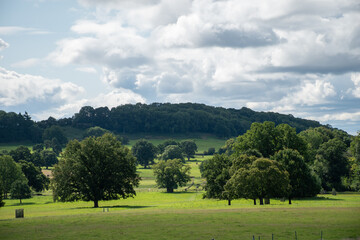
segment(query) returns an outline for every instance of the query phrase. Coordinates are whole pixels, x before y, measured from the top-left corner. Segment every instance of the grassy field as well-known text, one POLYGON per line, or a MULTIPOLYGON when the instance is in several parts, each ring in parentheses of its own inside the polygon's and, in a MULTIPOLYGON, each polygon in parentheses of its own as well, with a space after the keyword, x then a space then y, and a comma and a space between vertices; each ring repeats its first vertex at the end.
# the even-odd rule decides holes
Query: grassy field
MULTIPOLYGON (((199 169, 200 162, 212 156, 198 157, 186 163, 191 166, 191 175, 195 184, 190 187, 191 182, 185 187, 180 188, 174 193, 166 193, 164 189, 157 189, 152 170, 139 167, 138 171, 142 179, 140 186, 136 189, 137 195, 133 198, 99 202, 100 208, 93 208, 93 203, 80 201, 67 203, 53 203, 51 190, 42 195, 23 200, 23 204, 19 205, 19 200, 5 200, 6 205, 0 209, 0 239, 132 239, 250 239, 271 239, 273 233, 276 240, 284 239, 295 239, 295 231, 299 239, 313 240, 320 239, 320 233, 323 232, 323 239, 360 239, 360 194, 352 193, 342 193, 335 196, 331 195, 320 195, 315 198, 296 200, 290 205, 277 199, 271 199, 271 204, 262 206, 258 205, 254 206, 252 200, 241 199, 232 201, 232 205, 228 206, 226 201, 202 198, 203 193, 202 186, 204 181, 201 177, 199 169), (25 212, 25 219, 15 219, 15 210, 19 208, 23 208, 25 212), (108 208, 110 212, 103 212, 103 208, 108 208)), ((211 138, 198 138, 197 141, 200 151, 206 150, 211 146, 217 148, 223 145, 225 141, 211 138)), ((151 137, 147 139, 157 145, 166 138, 151 137)), ((133 139, 129 144, 133 144, 137 141, 133 139)))
MULTIPOLYGON (((232 201, 232 205, 228 206, 226 201, 202 198, 203 191, 193 186, 186 192, 184 187, 171 194, 167 193, 162 189, 156 189, 155 180, 151 169, 138 168, 142 180, 137 190, 137 196, 133 198, 99 202, 100 208, 95 209, 92 202, 54 203, 50 191, 30 199, 23 200, 23 205, 19 205, 19 200, 5 200, 6 204, 0 211, 0 239, 149 239, 252 239, 253 235, 262 239, 271 239, 272 233, 276 239, 295 239, 295 230, 299 239, 320 239, 320 232, 323 231, 323 239, 360 239, 360 194, 353 193, 333 195, 320 195, 316 198, 296 200, 290 205, 277 199, 271 199, 271 205, 262 206, 258 205, 254 206, 252 200, 241 199, 232 201), (15 219, 14 215, 17 208, 25 209, 25 219, 15 219), (109 208, 109 212, 103 212, 103 208, 109 208)), ((196 184, 202 184, 198 167, 200 162, 209 157, 200 158, 188 163, 193 168, 191 173, 196 184)))

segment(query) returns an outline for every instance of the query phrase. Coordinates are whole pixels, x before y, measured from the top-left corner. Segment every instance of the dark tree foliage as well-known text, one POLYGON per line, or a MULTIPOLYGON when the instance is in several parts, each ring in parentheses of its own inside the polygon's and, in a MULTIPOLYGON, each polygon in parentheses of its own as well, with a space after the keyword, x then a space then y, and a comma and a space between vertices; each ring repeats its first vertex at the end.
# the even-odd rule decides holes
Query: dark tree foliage
POLYGON ((291 201, 291 198, 298 197, 312 197, 317 195, 320 191, 320 184, 314 175, 312 175, 311 170, 305 162, 304 158, 300 155, 298 151, 291 149, 286 149, 278 152, 274 155, 273 159, 277 161, 283 165, 286 171, 288 171, 290 180, 291 190, 289 194, 289 201, 291 201))
POLYGON ((58 159, 55 152, 51 150, 47 149, 41 151, 40 155, 41 155, 42 162, 47 169, 52 166, 58 162, 58 159))
POLYGON ((135 195, 134 187, 138 186, 140 178, 136 172, 136 160, 131 153, 129 149, 125 147, 111 134, 105 134, 98 138, 91 137, 87 138, 80 142, 76 140, 70 141, 67 145, 58 164, 54 168, 53 172, 52 187, 54 194, 54 199, 61 201, 70 201, 81 200, 94 202, 94 207, 98 207, 99 200, 107 200, 131 197, 135 195))
POLYGON ((186 140, 182 142, 181 141, 180 146, 184 154, 188 159, 188 161, 192 158, 194 157, 195 153, 197 150, 197 146, 195 142, 191 140, 186 140))
POLYGON ((73 126, 84 129, 97 126, 120 133, 132 133, 147 132, 166 133, 170 134, 177 133, 185 133, 198 132, 215 134, 221 137, 225 137, 236 136, 244 133, 249 129, 252 122, 274 121, 276 125, 286 123, 300 131, 304 130, 310 127, 317 127, 321 125, 317 122, 296 118, 291 115, 286 115, 274 113, 255 112, 248 108, 236 109, 227 109, 219 107, 213 107, 202 104, 186 103, 177 104, 163 103, 154 103, 149 105, 139 103, 134 105, 128 104, 116 107, 110 110, 107 108, 94 108, 90 106, 85 106, 74 116, 72 122, 73 126))
POLYGON ((227 199, 227 197, 223 195, 225 183, 229 180, 231 176, 229 170, 232 164, 229 156, 224 154, 220 155, 216 154, 213 158, 203 161, 200 166, 200 170, 202 177, 206 179, 205 192, 204 197, 208 198, 227 199))
POLYGON ((27 147, 23 146, 20 146, 15 149, 16 150, 11 150, 9 153, 9 154, 13 159, 16 162, 21 161, 19 160, 32 161, 32 156, 30 151, 27 147))
POLYGON ((53 141, 53 139, 56 139, 60 145, 64 145, 67 143, 67 139, 62 129, 58 126, 52 126, 50 127, 45 129, 44 133, 43 134, 43 140, 46 141, 46 140, 53 141))
POLYGON ((29 140, 35 142, 41 142, 42 129, 37 126, 35 122, 32 121, 29 115, 25 111, 25 114, 17 114, 13 112, 6 113, 5 111, 0 111, 0 142, 13 142, 24 141, 29 140))
POLYGON ((334 138, 320 145, 320 146, 317 152, 316 159, 314 163, 314 169, 315 171, 321 179, 322 183, 322 187, 326 190, 330 190, 334 188, 338 190, 342 190, 343 188, 341 178, 349 173, 349 165, 347 159, 345 155, 347 149, 346 144, 337 138, 334 138))
POLYGON ((133 154, 136 158, 138 163, 146 168, 154 163, 154 158, 156 157, 157 149, 153 144, 144 139, 140 139, 142 140, 137 141, 135 145, 131 149, 133 154))
POLYGON ((21 160, 19 163, 24 174, 28 181, 28 185, 36 192, 40 192, 48 188, 49 183, 49 179, 42 173, 40 168, 35 166, 33 163, 21 160))
POLYGON ((2 185, 2 181, 0 181, 0 207, 2 207, 6 204, 5 203, 3 200, 4 194, 4 190, 2 185))
POLYGON ((96 126, 97 127, 92 127, 87 129, 83 136, 84 138, 92 136, 95 137, 99 137, 105 134, 105 133, 109 133, 109 131, 103 128, 96 126))
POLYGON ((160 154, 162 154, 167 146, 171 145, 175 145, 179 146, 180 144, 179 142, 173 139, 168 139, 166 140, 162 143, 157 146, 158 149, 160 154))

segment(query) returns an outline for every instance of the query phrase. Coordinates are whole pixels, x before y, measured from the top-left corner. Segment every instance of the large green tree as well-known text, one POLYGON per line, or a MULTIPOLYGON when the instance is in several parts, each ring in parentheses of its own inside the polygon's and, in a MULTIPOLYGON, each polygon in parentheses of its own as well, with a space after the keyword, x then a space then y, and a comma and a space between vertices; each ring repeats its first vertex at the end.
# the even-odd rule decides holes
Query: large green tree
POLYGON ((316 159, 314 163, 314 169, 321 179, 322 183, 322 187, 326 190, 330 190, 333 188, 341 190, 343 187, 341 182, 341 178, 349 173, 349 164, 346 156, 345 155, 347 148, 345 143, 343 143, 340 139, 335 138, 321 144, 317 152, 316 159))
POLYGON ((166 188, 168 193, 171 193, 180 186, 181 187, 186 185, 186 183, 190 181, 190 166, 186 165, 179 159, 175 159, 171 160, 165 161, 162 160, 153 166, 153 169, 157 186, 160 188, 166 188))
POLYGON ((26 199, 31 198, 31 191, 26 178, 21 178, 12 183, 10 191, 11 197, 11 199, 18 199, 20 200, 20 204, 22 204, 22 199, 26 199))
POLYGON ((278 162, 264 158, 260 158, 249 164, 247 164, 240 168, 234 173, 226 184, 224 188, 227 193, 234 198, 241 198, 254 199, 259 198, 260 202, 260 205, 263 205, 263 198, 280 197, 284 197, 288 195, 290 187, 289 182, 289 174, 278 162))
POLYGON ((19 163, 24 174, 28 181, 28 184, 34 191, 39 192, 44 190, 48 188, 49 183, 49 179, 42 173, 40 168, 35 166, 32 162, 27 162, 23 160, 22 159, 19 163))
POLYGON ((191 140, 186 140, 180 143, 180 147, 182 148, 183 152, 188 159, 188 161, 192 158, 194 157, 195 153, 197 150, 197 146, 195 142, 191 140))
POLYGON ((46 140, 51 141, 55 138, 61 145, 65 145, 67 142, 68 141, 64 133, 64 132, 59 126, 53 125, 52 127, 46 128, 43 134, 43 140, 46 141, 46 140))
POLYGON ((146 168, 154 163, 154 159, 156 156, 157 152, 157 148, 151 143, 144 139, 140 139, 142 140, 137 141, 135 145, 131 149, 133 154, 136 158, 138 163, 146 168))
POLYGON ((19 165, 15 163, 11 156, 5 155, 1 156, 0 157, 0 181, 2 184, 4 198, 7 198, 7 194, 10 192, 11 186, 15 181, 21 178, 26 178, 23 174, 19 165))
POLYGON ((302 155, 306 155, 307 151, 307 146, 305 141, 301 137, 297 135, 295 129, 286 124, 281 124, 275 127, 275 123, 267 121, 263 123, 253 123, 250 129, 243 135, 239 136, 233 146, 236 154, 239 155, 250 149, 255 149, 259 151, 264 157, 268 157, 272 156, 276 152, 283 149, 289 148, 298 150, 302 155))
POLYGON ((67 145, 63 153, 61 160, 55 166, 53 172, 52 186, 55 200, 64 201, 68 201, 81 200, 94 202, 94 207, 98 207, 99 200, 107 200, 132 197, 136 194, 134 187, 138 186, 140 178, 136 171, 136 160, 129 149, 125 147, 112 134, 105 134, 98 138, 91 137, 87 138, 80 142, 76 140, 70 141, 67 145))
POLYGON ((177 159, 182 159, 180 160, 184 161, 183 153, 181 148, 177 145, 170 145, 166 147, 162 155, 161 154, 161 158, 162 160, 177 159))
POLYGON ((216 154, 213 158, 203 161, 201 165, 200 164, 200 169, 202 177, 206 180, 204 197, 209 198, 225 199, 229 200, 229 198, 223 194, 225 183, 229 180, 231 176, 229 170, 232 164, 232 162, 229 156, 225 154, 220 155, 216 154))
POLYGON ((291 190, 288 195, 289 199, 289 204, 291 204, 291 199, 295 197, 310 197, 315 196, 319 193, 320 189, 320 184, 314 175, 312 175, 311 171, 307 164, 306 164, 304 159, 297 150, 289 149, 284 149, 286 150, 281 150, 274 155, 273 159, 277 161, 283 165, 285 169, 289 174, 289 178, 291 187, 291 190))

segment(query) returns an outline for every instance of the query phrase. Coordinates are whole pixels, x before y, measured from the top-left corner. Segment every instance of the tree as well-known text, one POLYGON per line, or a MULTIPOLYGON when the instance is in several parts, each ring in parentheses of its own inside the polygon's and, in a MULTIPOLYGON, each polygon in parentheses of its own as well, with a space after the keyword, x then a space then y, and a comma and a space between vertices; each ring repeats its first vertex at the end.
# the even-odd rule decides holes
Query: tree
POLYGON ((284 149, 286 150, 281 150, 274 155, 273 159, 282 164, 287 172, 289 173, 289 177, 291 188, 291 190, 288 196, 289 198, 289 204, 291 204, 291 199, 295 197, 311 197, 315 196, 319 193, 320 189, 320 183, 318 183, 316 177, 312 174, 310 169, 305 162, 304 158, 300 154, 297 150, 289 149, 284 149))
POLYGON ((227 193, 234 198, 241 198, 254 199, 259 198, 260 202, 260 205, 263 205, 263 198, 280 197, 287 196, 290 188, 289 181, 289 176, 288 172, 284 170, 280 164, 275 161, 270 160, 265 158, 259 158, 249 165, 247 165, 239 169, 234 173, 226 184, 224 188, 227 193))
POLYGON ((107 200, 131 197, 136 195, 134 187, 138 186, 140 178, 136 172, 136 160, 131 153, 129 149, 125 147, 111 134, 107 133, 100 137, 89 137, 80 142, 74 139, 68 143, 58 164, 55 165, 53 172, 52 187, 54 194, 54 199, 61 201, 70 201, 81 200, 94 202, 94 207, 98 207, 99 200, 107 200))
POLYGON ((351 141, 350 150, 352 157, 349 158, 350 170, 349 176, 344 179, 345 181, 345 185, 352 190, 359 191, 360 191, 360 132, 358 132, 358 135, 354 137, 352 143, 351 141))
POLYGON ((47 140, 52 141, 54 137, 57 141, 62 145, 64 145, 67 143, 67 139, 63 131, 59 126, 53 125, 52 127, 46 128, 43 134, 43 138, 44 142, 47 140))
POLYGON ((286 124, 281 124, 275 127, 275 123, 267 121, 263 123, 253 123, 250 129, 243 135, 238 137, 234 145, 235 154, 239 155, 250 149, 255 149, 259 151, 263 156, 268 158, 278 151, 284 149, 296 149, 304 156, 307 152, 307 144, 301 137, 297 135, 295 129, 286 124))
POLYGON ((4 156, 0 156, 0 180, 3 190, 4 198, 6 199, 7 197, 7 193, 10 191, 12 183, 19 179, 23 176, 20 166, 15 163, 11 156, 5 155, 4 156))
POLYGON ((27 147, 23 146, 20 146, 15 149, 16 150, 11 150, 9 153, 9 154, 13 159, 16 162, 21 161, 19 160, 31 161, 31 153, 29 149, 27 147))
POLYGON ((154 159, 156 156, 157 150, 155 146, 151 143, 144 139, 140 139, 142 140, 137 141, 135 145, 132 148, 132 152, 135 157, 136 157, 137 161, 139 164, 144 166, 144 168, 147 168, 147 166, 152 164, 154 163, 154 159))
POLYGON ((43 150, 44 148, 44 144, 40 143, 41 144, 37 144, 32 147, 33 151, 35 152, 39 152, 43 150))
POLYGON ((105 134, 105 133, 109 133, 109 131, 100 127, 96 126, 97 127, 92 127, 87 129, 83 136, 84 138, 92 136, 97 137, 99 137, 105 134))
POLYGON ((0 207, 3 207, 5 204, 3 200, 4 192, 1 180, 0 182, 0 207))
POLYGON ((22 199, 32 198, 31 197, 31 191, 26 179, 24 178, 23 178, 15 181, 11 186, 10 194, 12 199, 18 199, 20 200, 20 204, 22 204, 22 199))
POLYGON ((186 183, 190 181, 190 166, 186 165, 179 159, 174 159, 172 160, 164 161, 162 160, 158 163, 153 166, 153 169, 157 185, 160 188, 166 188, 168 193, 172 193, 175 188, 176 190, 179 186, 181 187, 186 185, 186 183))
POLYGON ((314 169, 321 179, 322 183, 322 187, 326 190, 330 190, 334 188, 339 190, 343 188, 341 181, 341 178, 349 173, 349 165, 345 153, 347 149, 345 144, 340 140, 335 138, 321 144, 317 152, 316 159, 314 163, 314 169))
POLYGON ((216 154, 213 158, 203 161, 200 166, 200 170, 202 177, 206 179, 205 190, 206 191, 204 195, 205 198, 229 199, 223 195, 225 183, 229 180, 231 176, 229 172, 232 163, 229 156, 224 154, 220 155, 216 154))
POLYGON ((197 150, 197 146, 195 142, 191 140, 187 140, 180 143, 180 146, 183 152, 188 159, 188 161, 192 158, 194 157, 195 153, 197 150))
POLYGON ((164 152, 166 147, 170 145, 179 145, 179 142, 175 141, 177 140, 172 139, 168 139, 166 140, 162 143, 158 145, 158 149, 160 154, 164 154, 162 153, 164 152))
POLYGON ((46 150, 41 151, 41 157, 45 167, 48 169, 48 167, 52 166, 58 162, 58 159, 55 152, 51 150, 48 149, 44 149, 46 150))
POLYGON ((27 162, 22 160, 18 163, 21 167, 22 171, 27 179, 29 187, 33 188, 34 191, 39 192, 40 192, 48 188, 49 183, 49 179, 42 173, 40 168, 35 166, 32 162, 27 162))
POLYGON ((179 146, 175 145, 170 145, 166 147, 163 154, 162 153, 161 158, 162 160, 177 159, 182 159, 180 160, 184 161, 184 159, 183 155, 182 150, 179 146))

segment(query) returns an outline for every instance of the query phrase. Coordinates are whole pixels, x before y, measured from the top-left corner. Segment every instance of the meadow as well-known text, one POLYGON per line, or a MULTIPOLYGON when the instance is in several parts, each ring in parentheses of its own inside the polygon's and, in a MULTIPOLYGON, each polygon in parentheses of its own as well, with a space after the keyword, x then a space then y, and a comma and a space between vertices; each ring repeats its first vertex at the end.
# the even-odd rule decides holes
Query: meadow
MULTIPOLYGON (((108 201, 101 201, 98 208, 93 208, 93 203, 81 201, 64 203, 60 202, 53 202, 51 190, 24 200, 23 205, 19 205, 19 200, 5 199, 6 205, 0 209, 0 239, 151 239, 254 239, 272 239, 272 233, 275 239, 295 239, 295 231, 299 239, 313 240, 320 239, 321 231, 324 239, 360 239, 360 193, 346 193, 319 195, 315 198, 303 199, 294 199, 292 205, 278 199, 271 199, 271 205, 254 205, 252 200, 240 199, 232 201, 231 207, 227 205, 227 201, 212 199, 203 199, 203 180, 198 167, 202 161, 212 156, 198 156, 190 161, 192 181, 185 187, 178 189, 173 193, 166 193, 164 189, 157 189, 152 170, 139 167, 138 171, 142 179, 140 186, 136 189, 137 195, 133 198, 108 201), (25 219, 15 219, 15 209, 23 208, 25 212, 25 219)), ((224 144, 224 140, 203 137, 196 139, 200 151, 206 150, 210 147, 218 148, 224 144)), ((147 139, 156 145, 167 138, 149 137, 147 139)), ((130 147, 137 141, 134 137, 130 142, 130 147)))

